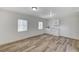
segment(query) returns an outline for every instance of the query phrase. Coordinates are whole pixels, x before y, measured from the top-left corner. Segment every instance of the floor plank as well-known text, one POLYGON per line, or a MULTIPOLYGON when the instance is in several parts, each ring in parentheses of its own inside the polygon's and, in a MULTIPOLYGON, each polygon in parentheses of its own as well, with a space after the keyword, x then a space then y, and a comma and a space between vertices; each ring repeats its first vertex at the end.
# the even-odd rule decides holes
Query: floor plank
POLYGON ((55 36, 47 34, 42 34, 44 35, 41 35, 29 38, 21 40, 8 44, 1 46, 0 47, 0 51, 3 52, 78 52, 79 51, 75 44, 77 42, 79 42, 78 40, 76 40, 68 38, 55 36))

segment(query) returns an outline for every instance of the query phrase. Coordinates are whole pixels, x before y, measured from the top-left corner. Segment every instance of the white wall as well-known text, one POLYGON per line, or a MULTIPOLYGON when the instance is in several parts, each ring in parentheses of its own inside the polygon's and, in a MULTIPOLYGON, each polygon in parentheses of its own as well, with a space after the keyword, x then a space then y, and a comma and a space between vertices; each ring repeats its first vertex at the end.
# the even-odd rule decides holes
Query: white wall
POLYGON ((15 41, 25 38, 37 35, 44 33, 44 30, 38 30, 38 26, 37 28, 38 24, 38 21, 43 21, 44 23, 44 27, 46 27, 45 24, 46 26, 46 21, 45 20, 38 17, 37 17, 26 15, 21 14, 7 11, 3 10, 0 10, 0 45, 3 44, 15 41), (17 24, 18 19, 24 19, 28 20, 28 31, 23 32, 19 32, 19 34, 17 30, 18 26, 17 28, 18 22, 17 24))
POLYGON ((77 13, 73 13, 69 15, 62 18, 61 19, 60 31, 60 35, 63 36, 72 38, 77 39, 79 39, 79 15, 75 14, 77 13))
POLYGON ((48 20, 48 24, 50 27, 50 29, 46 31, 50 34, 57 35, 58 36, 62 36, 69 37, 75 39, 79 39, 79 15, 76 14, 78 13, 72 13, 70 14, 69 14, 63 17, 57 18, 58 20, 59 18, 59 26, 54 26, 54 24, 56 20, 55 18, 49 19, 48 20), (53 27, 53 28, 52 29, 52 27, 53 27))

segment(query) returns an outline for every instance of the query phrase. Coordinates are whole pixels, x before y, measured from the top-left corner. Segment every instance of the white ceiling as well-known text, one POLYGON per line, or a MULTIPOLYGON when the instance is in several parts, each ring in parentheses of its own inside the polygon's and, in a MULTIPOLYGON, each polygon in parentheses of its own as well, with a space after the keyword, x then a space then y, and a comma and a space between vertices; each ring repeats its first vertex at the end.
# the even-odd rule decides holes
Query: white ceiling
POLYGON ((77 7, 38 7, 38 10, 37 11, 33 11, 32 8, 33 7, 1 7, 0 9, 2 9, 15 12, 26 14, 36 16, 43 18, 47 18, 46 19, 54 17, 59 17, 67 15, 74 12, 79 12, 79 8, 77 7))

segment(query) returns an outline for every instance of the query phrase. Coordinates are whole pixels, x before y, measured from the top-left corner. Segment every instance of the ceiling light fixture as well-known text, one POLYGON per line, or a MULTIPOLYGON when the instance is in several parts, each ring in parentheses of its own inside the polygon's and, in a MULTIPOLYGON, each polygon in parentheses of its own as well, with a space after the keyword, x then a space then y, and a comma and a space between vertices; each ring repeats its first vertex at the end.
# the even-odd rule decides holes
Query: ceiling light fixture
POLYGON ((35 11, 37 10, 37 7, 32 7, 32 10, 35 11))

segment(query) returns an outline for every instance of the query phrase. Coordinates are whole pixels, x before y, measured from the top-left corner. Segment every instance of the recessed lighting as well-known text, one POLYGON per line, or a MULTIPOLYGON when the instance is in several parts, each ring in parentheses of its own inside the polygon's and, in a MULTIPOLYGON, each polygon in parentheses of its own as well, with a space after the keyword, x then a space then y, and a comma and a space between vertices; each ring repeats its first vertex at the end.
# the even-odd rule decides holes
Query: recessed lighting
POLYGON ((37 10, 37 7, 32 7, 32 10, 35 11, 37 10))

